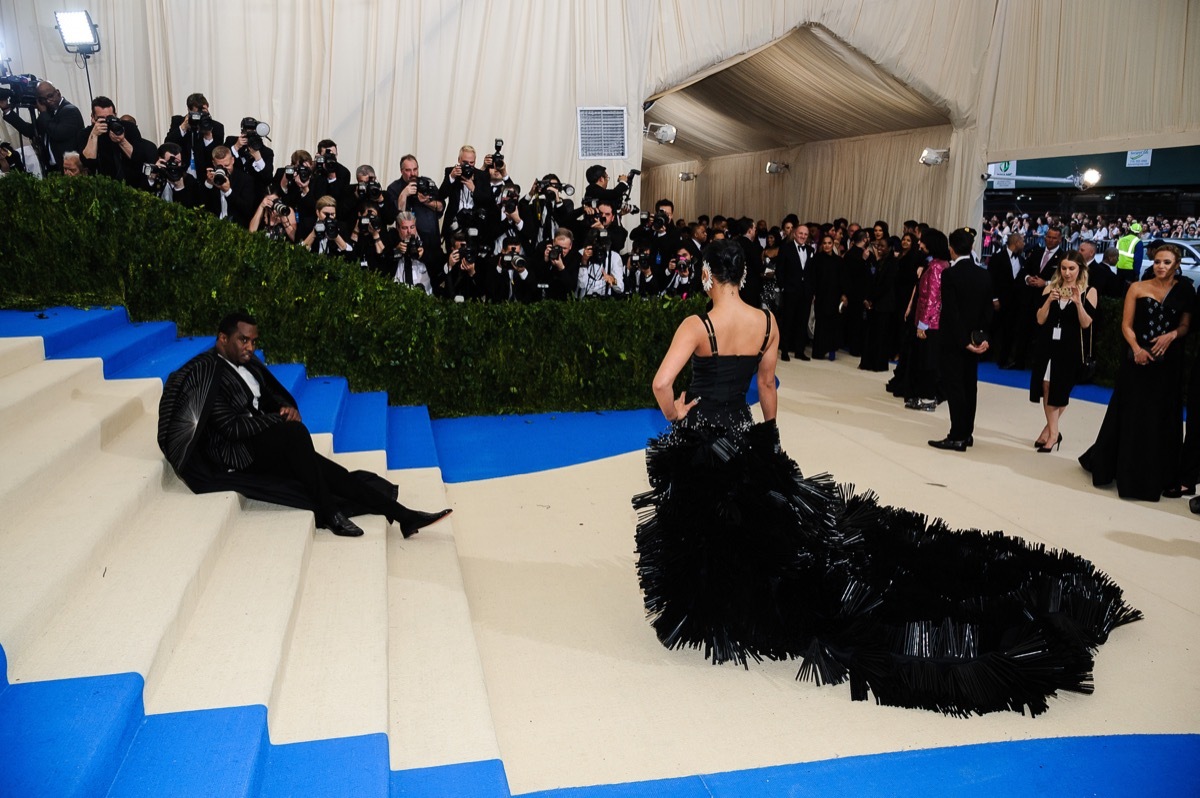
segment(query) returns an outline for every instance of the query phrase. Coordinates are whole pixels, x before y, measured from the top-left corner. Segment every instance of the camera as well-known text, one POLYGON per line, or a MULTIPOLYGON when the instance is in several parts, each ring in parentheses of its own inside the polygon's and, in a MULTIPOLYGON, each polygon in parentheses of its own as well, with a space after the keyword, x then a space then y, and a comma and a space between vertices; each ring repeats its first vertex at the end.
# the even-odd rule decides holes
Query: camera
POLYGON ((248 149, 263 150, 263 137, 268 137, 271 129, 267 123, 257 120, 252 117, 247 117, 242 119, 241 124, 241 133, 245 138, 248 149))
POLYGON ((358 227, 361 232, 368 232, 372 230, 379 230, 381 226, 379 216, 376 214, 367 213, 358 217, 358 227))
POLYGON ((419 251, 422 246, 422 242, 419 236, 415 234, 399 242, 405 244, 406 250, 402 253, 398 248, 393 252, 396 259, 406 258, 411 260, 417 258, 419 251))
POLYGON ((428 197, 432 197, 436 196, 438 189, 438 185, 429 177, 421 176, 416 179, 417 192, 428 197))
POLYGON ((229 178, 225 169, 218 167, 213 169, 213 173, 211 179, 212 185, 218 188, 224 188, 229 182, 229 178))
POLYGON ((214 124, 210 114, 205 111, 195 111, 188 114, 189 126, 197 129, 202 132, 208 132, 213 130, 214 124))
POLYGON ((183 178, 187 171, 185 166, 180 163, 173 160, 168 160, 162 168, 161 173, 169 181, 173 183, 178 181, 183 178))
POLYGON ((563 247, 554 243, 549 249, 546 260, 551 262, 562 258, 564 253, 563 247))
POLYGON ((642 173, 639 169, 630 169, 628 173, 628 177, 630 181, 642 173))
POLYGON ((641 211, 639 215, 640 221, 643 226, 649 224, 651 216, 648 211, 641 211))
POLYGON ((19 75, 5 75, 0 78, 0 99, 6 100, 15 107, 32 109, 36 108, 38 102, 37 85, 41 82, 37 77, 31 74, 21 74, 19 75))
POLYGON ((340 232, 338 224, 336 219, 324 219, 316 222, 314 226, 314 231, 318 238, 324 237, 331 241, 337 238, 340 232))
POLYGON ((474 165, 466 162, 460 162, 458 165, 460 169, 461 179, 464 180, 469 180, 473 179, 475 171, 474 165))
MULTIPOLYGON (((302 164, 294 168, 294 175, 296 179, 303 182, 307 182, 312 178, 313 170, 306 164, 302 164)), ((285 167, 285 173, 287 171, 285 167)))
POLYGON ((271 205, 271 210, 276 214, 280 216, 286 216, 292 213, 291 207, 281 200, 277 200, 271 205))
POLYGON ((114 115, 109 115, 103 120, 106 124, 109 132, 116 135, 124 135, 126 131, 125 125, 120 118, 114 115))
POLYGON ((373 178, 364 183, 357 183, 355 187, 356 194, 360 199, 364 198, 372 202, 379 202, 383 194, 383 189, 380 183, 373 178))
POLYGON ((669 224, 669 220, 666 214, 660 210, 654 214, 652 221, 653 228, 656 230, 665 230, 669 224))
POLYGON ((327 175, 332 175, 336 173, 337 161, 336 155, 330 152, 318 155, 314 159, 317 170, 322 172, 327 175))
POLYGON ((502 202, 502 209, 505 214, 512 214, 517 210, 520 196, 520 188, 515 186, 506 189, 501 196, 502 202))
POLYGON ((497 138, 494 142, 495 151, 492 157, 492 165, 494 169, 501 170, 505 168, 505 159, 501 152, 504 143, 502 139, 497 138))
POLYGON ((525 257, 519 253, 507 253, 501 256, 501 261, 506 268, 511 268, 515 270, 523 270, 528 268, 527 261, 525 257))

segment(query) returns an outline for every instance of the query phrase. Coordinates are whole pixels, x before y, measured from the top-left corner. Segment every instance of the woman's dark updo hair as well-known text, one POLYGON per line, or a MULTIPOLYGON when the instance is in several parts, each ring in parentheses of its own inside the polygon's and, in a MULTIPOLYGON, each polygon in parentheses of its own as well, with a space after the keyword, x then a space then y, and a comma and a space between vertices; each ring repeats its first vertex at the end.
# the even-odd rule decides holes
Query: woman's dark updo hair
POLYGON ((745 270, 745 259, 742 248, 735 240, 717 240, 706 246, 702 253, 702 261, 709 269, 715 281, 736 285, 740 283, 745 270))
POLYGON ((949 262, 950 258, 950 253, 946 235, 940 230, 933 228, 928 228, 921 238, 921 242, 930 256, 936 259, 949 262))

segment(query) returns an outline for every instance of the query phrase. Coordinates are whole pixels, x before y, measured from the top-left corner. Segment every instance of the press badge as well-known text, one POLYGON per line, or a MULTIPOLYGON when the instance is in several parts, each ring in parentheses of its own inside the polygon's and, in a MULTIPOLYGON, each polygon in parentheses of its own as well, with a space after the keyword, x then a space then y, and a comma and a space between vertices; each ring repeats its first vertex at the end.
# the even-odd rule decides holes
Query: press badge
POLYGON ((1062 328, 1059 326, 1055 326, 1052 330, 1052 340, 1055 341, 1061 340, 1062 332, 1062 328))

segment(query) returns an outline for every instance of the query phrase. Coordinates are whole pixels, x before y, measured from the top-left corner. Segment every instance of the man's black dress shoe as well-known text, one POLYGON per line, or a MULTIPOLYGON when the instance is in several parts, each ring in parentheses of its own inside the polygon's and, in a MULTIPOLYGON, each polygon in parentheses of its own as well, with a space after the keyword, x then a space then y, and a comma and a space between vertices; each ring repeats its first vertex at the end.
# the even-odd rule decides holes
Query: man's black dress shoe
POLYGON ((811 357, 802 352, 797 353, 797 358, 802 361, 811 361, 811 357))
POLYGON ((362 529, 353 522, 344 514, 344 513, 338 512, 331 515, 324 524, 333 534, 338 536, 353 537, 361 536, 364 534, 362 529))
POLYGON ((433 524, 451 513, 452 509, 447 508, 436 512, 426 512, 410 510, 400 519, 401 531, 404 538, 409 538, 425 527, 433 524))
POLYGON ((779 360, 785 362, 789 362, 791 359, 789 355, 785 350, 780 352, 779 360))
POLYGON ((968 436, 968 437, 965 442, 966 447, 972 447, 974 443, 973 438, 973 436, 968 436))
POLYGON ((940 440, 932 440, 928 441, 929 445, 935 448, 945 450, 951 450, 961 452, 965 452, 968 445, 967 440, 953 440, 948 437, 940 440))

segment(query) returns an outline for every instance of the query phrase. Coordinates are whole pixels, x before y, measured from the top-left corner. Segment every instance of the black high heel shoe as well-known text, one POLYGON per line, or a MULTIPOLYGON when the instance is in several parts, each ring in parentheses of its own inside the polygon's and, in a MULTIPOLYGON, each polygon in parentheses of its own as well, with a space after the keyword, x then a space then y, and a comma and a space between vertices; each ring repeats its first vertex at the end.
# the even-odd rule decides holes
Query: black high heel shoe
POLYGON ((1036 451, 1039 453, 1049 453, 1055 449, 1061 447, 1062 438, 1062 434, 1059 432, 1056 442, 1049 446, 1038 446, 1036 451))
POLYGON ((1182 486, 1178 487, 1165 489, 1162 495, 1166 498, 1178 498, 1184 496, 1194 496, 1196 493, 1196 485, 1186 486, 1187 487, 1182 486))

